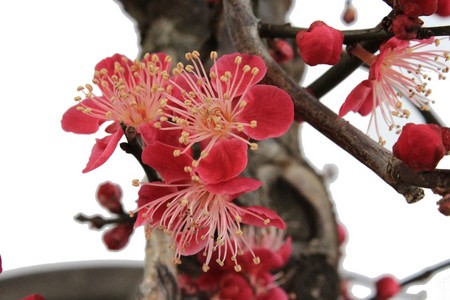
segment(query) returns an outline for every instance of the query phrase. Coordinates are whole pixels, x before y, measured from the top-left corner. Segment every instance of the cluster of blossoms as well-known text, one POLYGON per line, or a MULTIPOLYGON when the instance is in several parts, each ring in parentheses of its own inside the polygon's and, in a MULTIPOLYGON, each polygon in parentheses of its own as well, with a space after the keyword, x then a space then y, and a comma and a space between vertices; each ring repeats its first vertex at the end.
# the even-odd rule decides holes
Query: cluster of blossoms
MULTIPOLYGON (((272 272, 280 269, 286 264, 291 255, 291 238, 283 239, 283 232, 273 227, 264 228, 246 227, 243 233, 249 244, 249 248, 242 255, 240 259, 243 267, 243 271, 238 273, 233 272, 234 264, 226 263, 221 267, 216 265, 208 272, 194 278, 186 274, 179 274, 178 279, 183 294, 187 296, 201 295, 207 296, 208 299, 244 299, 267 300, 271 299, 278 300, 287 300, 288 296, 284 290, 279 287, 279 278, 278 274, 274 275, 272 272), (254 263, 254 257, 261 257, 261 262, 257 264, 254 263)), ((198 256, 199 261, 204 261, 204 257, 198 256)))
MULTIPOLYGON (((416 126, 409 124, 403 128, 396 124, 395 117, 407 118, 411 115, 409 110, 405 109, 402 101, 406 99, 421 110, 429 110, 432 102, 429 98, 432 91, 428 85, 434 74, 439 79, 445 79, 449 69, 447 62, 450 58, 450 54, 446 51, 431 48, 440 46, 441 40, 433 37, 425 39, 415 39, 423 23, 418 17, 436 14, 443 16, 449 16, 449 0, 429 0, 425 1, 407 0, 392 1, 395 15, 391 23, 385 29, 395 35, 380 46, 378 55, 365 50, 360 44, 350 45, 347 50, 352 55, 358 58, 369 67, 369 76, 355 87, 350 93, 339 110, 339 118, 352 111, 364 116, 370 115, 369 127, 374 126, 380 144, 385 144, 379 128, 377 111, 391 130, 395 129, 396 133, 404 132, 399 138, 393 149, 393 154, 413 168, 420 171, 428 171, 433 170, 441 159, 449 150, 446 140, 448 135, 447 128, 442 128, 436 125, 416 126)), ((314 21, 308 29, 299 31, 296 36, 296 41, 303 59, 308 65, 327 64, 334 65, 339 61, 343 43, 343 36, 341 32, 320 21, 314 21)))
POLYGON ((132 61, 122 55, 117 54, 101 61, 95 68, 94 82, 103 94, 96 96, 91 85, 78 88, 86 96, 76 98, 79 103, 70 108, 62 117, 63 130, 80 134, 96 133, 104 122, 111 122, 106 128, 107 136, 96 141, 84 173, 103 165, 112 154, 123 135, 124 128, 134 128, 143 150, 141 156, 142 162, 156 171, 160 177, 150 182, 133 181, 135 185, 140 186, 135 227, 144 225, 148 231, 161 230, 171 236, 175 263, 181 263, 181 256, 203 253, 203 270, 208 272, 212 259, 220 266, 232 264, 235 271, 243 269, 238 258, 250 249, 253 264, 259 264, 261 260, 253 251, 243 232, 244 224, 266 227, 271 226, 284 230, 285 224, 277 214, 268 208, 257 206, 239 206, 235 200, 241 195, 259 188, 262 183, 254 179, 239 176, 247 164, 248 149, 257 150, 257 141, 282 135, 289 129, 294 117, 292 101, 287 93, 275 86, 259 84, 267 70, 261 57, 237 53, 225 55, 219 58, 215 51, 210 54, 212 65, 208 72, 201 61, 199 52, 186 53, 187 64, 177 63, 171 73, 172 63, 170 57, 162 53, 148 54, 141 60, 132 61))

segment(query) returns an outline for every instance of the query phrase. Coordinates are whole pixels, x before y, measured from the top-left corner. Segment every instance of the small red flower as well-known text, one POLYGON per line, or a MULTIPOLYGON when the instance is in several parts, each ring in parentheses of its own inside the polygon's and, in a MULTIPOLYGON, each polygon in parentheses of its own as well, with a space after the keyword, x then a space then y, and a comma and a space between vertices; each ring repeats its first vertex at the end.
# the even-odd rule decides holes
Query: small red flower
POLYGON ((320 64, 325 64, 334 65, 339 61, 342 50, 344 36, 341 31, 335 29, 329 26, 325 23, 321 21, 314 21, 307 30, 301 30, 296 35, 296 42, 301 53, 302 57, 306 64, 313 66, 320 64))
POLYGON ((272 85, 256 84, 265 77, 266 67, 264 62, 260 56, 236 53, 229 54, 218 57, 217 52, 211 52, 210 57, 213 62, 211 69, 207 72, 196 50, 185 55, 190 64, 185 66, 180 62, 174 70, 175 76, 171 78, 171 94, 167 95, 167 99, 165 107, 166 111, 162 120, 154 125, 159 126, 166 124, 167 128, 160 128, 163 133, 177 131, 181 132, 178 140, 184 148, 174 153, 174 157, 189 150, 195 145, 201 146, 200 156, 193 162, 193 167, 198 167, 209 173, 204 179, 210 181, 219 178, 226 180, 237 176, 243 171, 247 164, 247 157, 248 147, 253 150, 257 150, 257 144, 249 139, 260 140, 280 136, 288 130, 294 118, 292 98, 283 90, 272 85), (219 156, 222 162, 222 169, 215 167, 215 161, 210 158, 219 156))
POLYGON ((89 172, 105 163, 113 153, 123 135, 123 130, 119 124, 123 123, 127 126, 132 126, 140 133, 141 127, 149 127, 154 131, 152 124, 162 115, 161 100, 165 91, 164 88, 169 77, 171 62, 170 57, 161 53, 155 54, 145 54, 143 61, 133 61, 120 54, 116 54, 101 61, 96 65, 93 82, 101 91, 102 95, 98 96, 94 94, 92 85, 88 84, 84 87, 79 87, 78 90, 84 93, 85 99, 76 96, 76 100, 80 102, 68 109, 63 115, 61 122, 63 130, 79 134, 92 134, 97 132, 102 124, 106 122, 113 122, 104 130, 108 135, 102 139, 97 139, 83 173, 89 172))
POLYGON ((133 231, 133 225, 129 223, 120 223, 111 228, 107 230, 103 233, 102 240, 109 250, 120 250, 126 246, 133 231))
POLYGON ((436 10, 437 8, 437 4, 438 0, 398 0, 398 2, 402 9, 404 14, 410 17, 428 16, 433 14, 436 10))
POLYGON ((393 155, 401 160, 411 167, 419 171, 429 171, 433 170, 446 153, 446 149, 443 143, 441 127, 434 124, 417 124, 409 123, 404 126, 400 135, 393 147, 393 155))
POLYGON ((121 201, 122 197, 122 190, 120 185, 109 182, 104 182, 98 186, 96 194, 98 202, 105 208, 109 211, 113 213, 118 214, 123 213, 123 209, 121 201))
MULTIPOLYGON (((157 182, 143 183, 139 191, 138 208, 138 214, 135 226, 147 225, 150 230, 161 229, 171 235, 175 255, 174 262, 181 263, 180 256, 196 254, 202 250, 205 255, 203 270, 207 272, 213 254, 218 254, 217 261, 219 265, 232 256, 235 269, 241 268, 237 259, 238 254, 247 246, 246 242, 239 242, 244 238, 242 233, 241 224, 248 224, 262 227, 273 226, 284 229, 285 224, 277 214, 268 208, 257 206, 240 207, 233 201, 242 194, 255 190, 261 186, 261 182, 251 178, 237 177, 224 181, 208 182, 204 180, 205 176, 202 169, 191 167, 193 159, 189 152, 183 153, 178 157, 173 158, 174 147, 158 142, 154 142, 146 147, 142 154, 143 162, 155 169, 163 178, 165 182, 157 182)), ((229 162, 214 159, 214 154, 210 153, 215 162, 215 168, 222 169, 222 165, 229 162)))
POLYGON ((438 0, 436 13, 437 15, 442 17, 446 17, 450 16, 450 1, 448 0, 438 0))
POLYGON ((377 280, 376 285, 376 299, 379 300, 387 300, 396 295, 400 292, 401 288, 401 287, 397 279, 396 280, 393 276, 387 275, 384 276, 377 280))

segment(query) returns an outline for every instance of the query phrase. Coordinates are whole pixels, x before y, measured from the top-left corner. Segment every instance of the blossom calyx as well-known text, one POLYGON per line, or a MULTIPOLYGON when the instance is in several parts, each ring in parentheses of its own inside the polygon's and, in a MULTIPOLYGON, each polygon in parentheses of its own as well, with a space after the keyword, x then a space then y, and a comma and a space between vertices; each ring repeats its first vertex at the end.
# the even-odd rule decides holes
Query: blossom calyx
POLYGON ((301 53, 302 57, 306 64, 313 66, 320 64, 334 65, 339 61, 342 50, 344 36, 343 36, 342 32, 331 27, 322 21, 314 21, 307 30, 302 30, 296 33, 296 42, 301 53))
POLYGON ((443 143, 441 126, 433 124, 419 124, 409 123, 404 126, 400 135, 397 141, 393 146, 393 154, 412 168, 418 171, 430 171, 434 169, 446 153, 446 148, 443 143))

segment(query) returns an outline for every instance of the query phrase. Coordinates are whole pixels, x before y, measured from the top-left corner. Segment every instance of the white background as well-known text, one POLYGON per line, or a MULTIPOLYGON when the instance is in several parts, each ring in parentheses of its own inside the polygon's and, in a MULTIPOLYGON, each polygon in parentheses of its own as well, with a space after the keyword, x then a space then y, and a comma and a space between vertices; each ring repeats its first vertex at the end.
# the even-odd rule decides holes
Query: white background
MULTIPOLYGON (((0 250, 4 271, 30 266, 60 262, 107 259, 143 260, 144 239, 142 229, 136 231, 129 245, 120 252, 107 252, 101 241, 101 232, 88 230, 87 226, 76 223, 72 218, 78 213, 108 215, 96 204, 95 193, 98 184, 107 180, 120 183, 124 191, 124 201, 127 209, 133 209, 137 191, 131 184, 132 179, 141 178, 143 173, 135 160, 118 149, 105 165, 87 174, 80 173, 86 163, 95 139, 105 136, 100 132, 95 135, 82 136, 63 132, 60 125, 61 116, 67 108, 74 104, 73 97, 77 95, 76 87, 90 82, 95 64, 100 60, 115 53, 122 53, 133 59, 139 54, 138 42, 133 23, 121 10, 118 4, 110 0, 44 1, 10 1, 0 4, 1 106, 2 125, 0 167, 2 178, 0 208, 0 250)), ((437 196, 427 193, 427 198, 410 206, 404 199, 356 160, 305 124, 303 147, 312 163, 319 169, 328 164, 335 164, 339 170, 338 179, 330 186, 339 218, 347 228, 349 235, 343 267, 348 271, 374 278, 388 272, 402 279, 424 268, 448 259, 450 255, 450 219, 443 216, 436 209, 437 196)), ((308 7, 301 7, 302 0, 292 12, 292 21, 295 25, 306 27, 315 20, 322 20, 339 29, 350 29, 340 22, 340 15, 345 1, 328 0, 308 1, 308 7)), ((354 1, 359 13, 358 21, 352 28, 368 28, 378 23, 389 11, 385 4, 378 0, 354 1)), ((360 71, 322 100, 336 112, 350 90, 368 75, 360 71)), ((448 82, 434 80, 432 96, 438 101, 434 108, 441 111, 442 118, 449 124, 448 82)), ((443 272, 430 282, 430 299, 439 299, 450 295, 447 287, 450 277, 443 272)), ((351 113, 346 119, 365 131, 369 120, 351 113)), ((309 82, 327 68, 319 66, 310 68, 305 82, 309 82)), ((427 26, 445 19, 423 18, 427 26)), ((450 158, 445 157, 439 167, 449 167, 450 158)), ((393 139, 389 139, 387 147, 391 147, 393 139)))

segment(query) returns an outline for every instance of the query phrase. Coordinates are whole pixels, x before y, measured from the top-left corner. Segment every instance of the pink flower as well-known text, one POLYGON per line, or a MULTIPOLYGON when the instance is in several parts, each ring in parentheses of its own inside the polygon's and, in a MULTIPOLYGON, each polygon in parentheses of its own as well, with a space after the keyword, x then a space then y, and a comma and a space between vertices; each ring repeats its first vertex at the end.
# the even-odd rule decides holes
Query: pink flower
POLYGON ((161 98, 164 93, 164 88, 169 77, 168 73, 171 65, 170 57, 163 54, 146 54, 142 61, 132 61, 120 54, 116 54, 99 62, 96 67, 93 82, 102 92, 101 96, 94 95, 92 86, 88 84, 84 87, 79 87, 78 90, 83 92, 85 96, 84 100, 80 97, 75 97, 80 103, 72 107, 64 113, 62 120, 62 128, 66 131, 81 134, 91 134, 97 132, 102 124, 107 121, 113 121, 105 130, 109 135, 101 139, 97 139, 88 162, 83 172, 88 172, 105 163, 112 154, 123 134, 120 123, 135 127, 138 132, 144 127, 151 131, 155 131, 154 127, 150 125, 161 116, 162 112, 161 98))
MULTIPOLYGON (((163 230, 172 236, 175 253, 174 261, 179 264, 181 255, 194 255, 202 250, 205 256, 204 271, 208 270, 213 253, 217 254, 216 261, 220 266, 228 257, 232 258, 236 271, 241 268, 237 260, 237 256, 242 250, 242 245, 246 245, 240 223, 264 227, 268 225, 283 229, 286 225, 274 212, 267 208, 256 206, 241 207, 232 201, 242 194, 260 188, 261 182, 250 178, 236 177, 225 181, 215 182, 205 182, 202 169, 191 167, 193 159, 188 150, 175 159, 172 154, 176 148, 159 142, 154 142, 145 148, 142 155, 143 162, 155 169, 163 178, 165 182, 157 182, 143 183, 139 191, 138 208, 138 214, 135 226, 146 225, 152 230, 157 229, 163 230)), ((215 160, 215 168, 221 169, 226 161, 215 160)))
POLYGON ((393 155, 401 160, 411 167, 419 171, 429 171, 433 170, 446 153, 446 148, 443 142, 441 126, 433 124, 417 124, 409 123, 404 126, 400 135, 393 147, 393 155))
POLYGON ((436 10, 437 8, 437 4, 438 0, 398 0, 398 2, 400 6, 403 11, 403 13, 409 17, 428 16, 433 14, 436 10))
POLYGON ((296 35, 296 42, 301 53, 302 57, 306 64, 313 66, 320 64, 325 64, 334 65, 339 61, 342 50, 344 36, 343 36, 342 32, 331 27, 322 21, 314 21, 307 30, 301 30, 296 35))
POLYGON ((431 79, 429 72, 437 73, 439 79, 445 79, 445 75, 448 71, 448 67, 444 62, 449 59, 448 53, 438 50, 427 50, 421 49, 434 43, 439 46, 439 40, 430 39, 415 41, 412 45, 407 41, 393 37, 380 47, 380 54, 375 56, 357 45, 351 53, 359 58, 370 66, 369 79, 359 83, 348 96, 339 111, 340 118, 350 111, 357 112, 364 116, 372 113, 371 124, 373 121, 381 144, 383 142, 378 127, 376 112, 378 106, 384 120, 392 130, 395 126, 394 117, 408 117, 411 113, 402 107, 401 99, 404 97, 415 105, 424 110, 428 109, 431 101, 428 97, 431 93, 428 83, 431 79))
MULTIPOLYGON (((193 161, 193 166, 200 168, 205 175, 205 180, 219 177, 225 180, 235 177, 242 172, 247 163, 247 156, 248 146, 255 151, 257 144, 248 139, 260 140, 279 136, 285 133, 291 125, 294 116, 292 100, 286 92, 274 86, 257 84, 265 76, 266 68, 264 62, 260 57, 237 53, 225 55, 217 59, 217 53, 212 52, 210 56, 214 63, 208 75, 200 59, 199 53, 194 51, 185 55, 192 65, 183 66, 180 62, 174 71, 176 75, 171 81, 173 88, 172 93, 168 96, 164 120, 168 126, 161 131, 181 130, 179 141, 185 148, 174 152, 175 157, 187 151, 195 145, 201 145, 200 157, 193 161), (224 161, 221 169, 215 168, 216 161, 210 157, 219 158, 224 161)), ((159 127, 163 122, 155 124, 159 127)))
POLYGON ((274 227, 258 228, 248 226, 244 228, 244 234, 248 243, 246 251, 241 255, 240 260, 242 265, 242 269, 240 273, 233 273, 233 264, 231 260, 225 261, 224 265, 220 268, 216 267, 212 267, 210 272, 202 275, 194 281, 197 286, 197 290, 205 292, 212 298, 218 295, 221 300, 224 295, 232 295, 232 292, 253 292, 247 299, 259 299, 257 300, 270 299, 283 300, 288 299, 286 292, 276 283, 277 276, 270 273, 284 267, 291 255, 291 238, 284 239, 283 231, 275 229, 274 227), (228 284, 231 280, 235 281, 234 289, 228 284))

